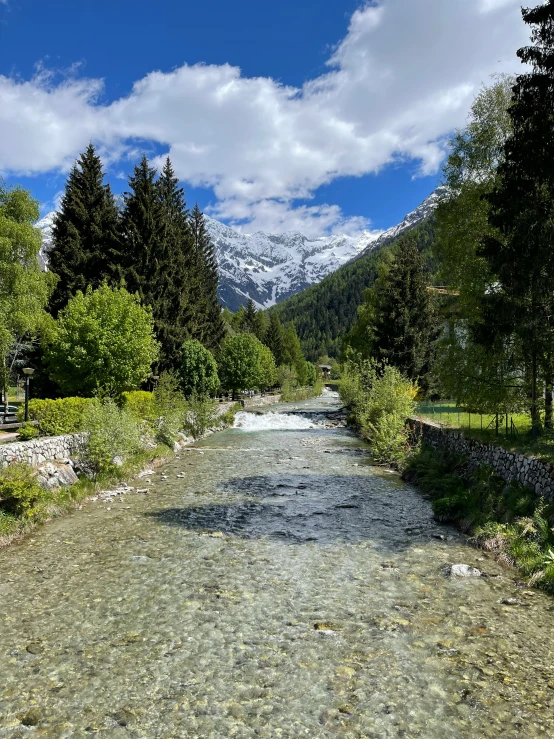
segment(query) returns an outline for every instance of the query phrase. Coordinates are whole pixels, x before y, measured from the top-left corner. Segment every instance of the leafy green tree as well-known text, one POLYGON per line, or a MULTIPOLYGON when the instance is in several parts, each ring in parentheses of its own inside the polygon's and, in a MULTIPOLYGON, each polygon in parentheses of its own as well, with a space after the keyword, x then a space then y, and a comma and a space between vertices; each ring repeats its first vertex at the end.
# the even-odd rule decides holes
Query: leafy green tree
POLYGON ((132 295, 122 288, 110 288, 106 283, 94 291, 89 287, 85 293, 78 291, 59 314, 55 328, 49 337, 45 349, 45 356, 52 377, 66 394, 92 395, 98 392, 108 392, 118 394, 136 388, 149 377, 152 364, 158 357, 158 346, 155 338, 151 309, 140 305, 138 296, 132 295))
POLYGON ((219 387, 219 380, 216 361, 212 353, 197 340, 188 340, 183 344, 181 366, 180 370, 181 384, 185 397, 189 398, 194 394, 201 396, 214 395, 219 387))
POLYGON ((38 255, 41 245, 41 233, 32 225, 39 217, 39 205, 26 190, 19 187, 8 188, 0 179, 0 387, 5 393, 8 377, 20 357, 21 348, 25 346, 24 338, 37 334, 47 321, 45 310, 52 287, 52 275, 42 272, 39 266, 38 255))
POLYGON ((532 425, 535 430, 540 426, 538 395, 541 364, 547 373, 547 386, 552 387, 552 373, 554 353, 554 262, 552 245, 554 241, 554 118, 554 0, 549 0, 535 8, 522 10, 523 20, 532 27, 532 45, 518 50, 518 58, 531 69, 517 77, 509 112, 513 131, 505 143, 494 186, 486 198, 489 205, 489 223, 497 231, 484 239, 482 253, 497 281, 494 289, 486 298, 491 307, 485 320, 489 336, 505 332, 503 324, 510 326, 525 347, 528 356, 527 369, 530 377, 532 425))
POLYGON ((105 280, 112 281, 118 278, 118 267, 120 260, 117 230, 118 212, 110 186, 104 183, 104 174, 101 161, 92 142, 70 171, 60 209, 56 217, 52 233, 53 247, 49 254, 49 268, 59 277, 50 301, 50 310, 55 316, 78 290, 84 291, 89 286, 96 288, 105 280))
POLYGON ((299 384, 303 386, 306 384, 307 374, 306 361, 294 324, 290 323, 284 329, 282 347, 282 353, 283 363, 287 365, 295 371, 299 384))
POLYGON ((195 250, 196 268, 199 281, 197 309, 199 315, 200 323, 198 339, 208 348, 215 350, 220 344, 226 333, 217 292, 219 278, 214 246, 207 230, 203 214, 196 203, 192 212, 190 220, 195 250))
POLYGON ((239 334, 226 339, 221 348, 218 357, 219 376, 223 387, 232 390, 235 397, 239 390, 250 390, 256 388, 264 388, 273 385, 276 379, 276 371, 273 356, 270 350, 266 347, 252 334, 239 334))

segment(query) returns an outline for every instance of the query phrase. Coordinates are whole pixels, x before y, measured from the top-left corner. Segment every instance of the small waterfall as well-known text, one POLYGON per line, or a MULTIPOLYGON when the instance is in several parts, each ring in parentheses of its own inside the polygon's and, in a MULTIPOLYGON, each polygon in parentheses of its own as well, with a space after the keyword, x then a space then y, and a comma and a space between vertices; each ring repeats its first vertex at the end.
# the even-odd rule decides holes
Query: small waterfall
POLYGON ((245 412, 238 412, 235 417, 234 428, 247 432, 254 432, 278 430, 303 430, 315 428, 316 424, 308 418, 300 415, 272 412, 261 414, 257 414, 245 412))

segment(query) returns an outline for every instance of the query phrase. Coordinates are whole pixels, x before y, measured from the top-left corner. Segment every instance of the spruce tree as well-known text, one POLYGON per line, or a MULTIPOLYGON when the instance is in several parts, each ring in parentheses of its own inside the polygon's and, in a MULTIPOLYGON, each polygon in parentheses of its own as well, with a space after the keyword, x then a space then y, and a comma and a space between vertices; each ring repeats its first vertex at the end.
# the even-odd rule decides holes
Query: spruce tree
POLYGON ((269 325, 264 338, 264 342, 271 350, 274 356, 276 365, 279 366, 284 363, 283 344, 283 328, 281 322, 277 313, 273 312, 270 314, 269 325))
POLYGON ((50 301, 50 310, 55 315, 65 306, 70 298, 79 290, 85 291, 88 286, 96 288, 105 280, 112 282, 117 279, 119 257, 118 248, 117 229, 118 213, 110 187, 104 183, 104 175, 100 159, 91 143, 70 171, 60 209, 55 220, 52 234, 53 247, 49 255, 49 267, 59 278, 50 301))
POLYGON ((204 217, 197 203, 192 212, 190 220, 195 251, 195 259, 198 288, 197 308, 199 319, 198 336, 193 337, 199 339, 207 348, 215 349, 219 346, 225 335, 225 327, 221 312, 221 308, 217 294, 218 282, 219 278, 214 246, 207 231, 204 217))
POLYGON ((133 293, 138 293, 143 303, 154 307, 161 285, 159 280, 160 274, 160 265, 165 260, 164 247, 165 224, 163 210, 155 181, 156 170, 149 166, 147 158, 143 156, 139 165, 135 166, 132 174, 129 178, 129 191, 124 193, 125 203, 121 218, 120 228, 123 258, 122 268, 128 290, 133 293))
POLYGON ((490 206, 489 221, 499 234, 484 239, 482 252, 498 280, 494 291, 489 291, 487 299, 495 308, 488 312, 491 335, 502 329, 502 324, 517 335, 527 352, 530 381, 530 399, 532 422, 535 431, 540 424, 538 397, 538 376, 542 364, 547 386, 552 387, 552 357, 554 345, 554 199, 554 68, 554 0, 548 0, 535 8, 522 10, 523 20, 532 27, 531 37, 533 44, 516 52, 521 61, 531 67, 530 71, 518 76, 514 87, 512 104, 509 110, 513 132, 506 141, 495 187, 487 197, 490 206))
POLYGON ((181 364, 181 354, 184 341, 197 334, 197 320, 194 302, 195 288, 195 270, 194 245, 183 188, 180 188, 168 156, 156 185, 156 192, 162 207, 163 231, 162 239, 163 247, 157 261, 157 290, 155 311, 157 323, 157 336, 162 346, 159 370, 177 370, 181 364))
POLYGON ((366 317, 369 323, 365 335, 367 339, 367 354, 381 362, 385 361, 401 370, 408 377, 414 380, 421 379, 429 370, 435 321, 423 260, 414 239, 408 236, 402 243, 392 260, 378 278, 373 288, 368 292, 366 317))

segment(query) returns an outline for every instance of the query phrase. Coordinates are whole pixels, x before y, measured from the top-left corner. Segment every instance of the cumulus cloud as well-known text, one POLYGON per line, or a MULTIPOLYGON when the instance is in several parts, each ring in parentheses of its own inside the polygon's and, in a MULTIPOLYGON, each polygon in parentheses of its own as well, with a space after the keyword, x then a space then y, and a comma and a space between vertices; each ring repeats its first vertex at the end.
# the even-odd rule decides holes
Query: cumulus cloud
POLYGON ((43 73, 26 82, 0 76, 0 171, 34 173, 65 169, 90 139, 98 142, 109 163, 131 155, 143 139, 153 141, 167 148, 179 177, 192 184, 212 187, 217 201, 211 212, 232 222, 249 223, 248 229, 330 231, 340 226, 346 229, 367 227, 366 219, 346 221, 337 205, 294 207, 297 199, 310 199, 317 188, 339 176, 373 174, 393 161, 412 160, 423 175, 436 172, 443 157, 447 133, 464 124, 472 100, 481 84, 496 72, 517 71, 516 49, 527 41, 528 33, 521 20, 518 0, 380 0, 357 9, 350 21, 348 32, 330 56, 326 73, 297 89, 268 78, 246 78, 232 65, 187 65, 169 72, 154 71, 135 83, 130 94, 109 104, 101 104, 103 81, 73 77, 56 84, 43 73))

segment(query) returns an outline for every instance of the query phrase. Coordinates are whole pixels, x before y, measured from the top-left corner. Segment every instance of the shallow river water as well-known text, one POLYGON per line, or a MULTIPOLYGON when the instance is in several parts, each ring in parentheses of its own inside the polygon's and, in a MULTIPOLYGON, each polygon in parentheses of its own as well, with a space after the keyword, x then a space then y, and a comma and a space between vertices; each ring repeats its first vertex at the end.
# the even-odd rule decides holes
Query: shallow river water
MULTIPOLYGON (((238 414, 239 427, 215 435, 182 452, 179 458, 152 476, 149 495, 129 494, 120 502, 87 504, 84 510, 50 523, 24 544, 0 552, 0 737, 110 738, 343 737, 407 738, 552 737, 554 733, 554 599, 517 584, 515 573, 501 568, 491 557, 469 547, 454 530, 434 523, 429 503, 390 472, 373 469, 364 444, 344 429, 328 429, 301 417, 276 415, 274 408, 264 415, 238 414), (444 574, 451 562, 477 566, 487 577, 453 579, 444 574), (506 598, 516 598, 518 605, 502 605, 506 598)), ((335 398, 299 403, 303 409, 333 407, 335 398)))

